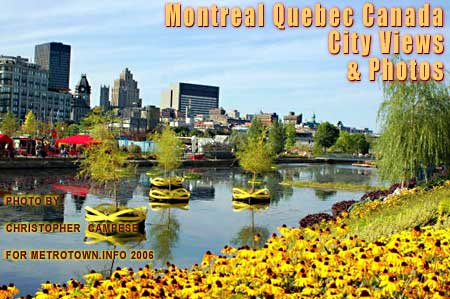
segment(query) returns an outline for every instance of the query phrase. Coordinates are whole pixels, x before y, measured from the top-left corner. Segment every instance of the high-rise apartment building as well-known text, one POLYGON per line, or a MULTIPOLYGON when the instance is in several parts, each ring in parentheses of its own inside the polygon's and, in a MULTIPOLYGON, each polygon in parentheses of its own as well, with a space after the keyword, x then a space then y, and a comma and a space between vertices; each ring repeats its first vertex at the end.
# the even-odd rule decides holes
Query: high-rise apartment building
POLYGON ((208 115, 210 110, 219 107, 219 87, 184 83, 172 83, 169 90, 164 90, 162 94, 161 105, 161 109, 167 108, 171 108, 184 113, 188 111, 195 116, 198 115, 208 115))
POLYGON ((67 121, 70 120, 70 114, 72 99, 72 95, 68 93, 54 92, 48 90, 48 72, 44 70, 38 65, 30 62, 27 58, 7 56, 0 56, 0 113, 10 112, 16 116, 20 122, 23 122, 28 111, 33 111, 37 119, 45 121, 55 122, 59 120, 67 121))
POLYGON ((127 67, 121 73, 119 79, 114 80, 114 86, 112 90, 112 96, 111 105, 116 108, 120 109, 134 107, 142 107, 142 101, 139 97, 139 90, 137 81, 133 79, 132 74, 127 67))
POLYGON ((108 111, 110 108, 110 102, 109 97, 110 87, 105 85, 102 85, 100 88, 100 106, 103 110, 104 111, 108 111))
POLYGON ((70 70, 71 52, 71 46, 60 43, 52 42, 39 45, 36 45, 35 50, 35 63, 39 65, 48 72, 48 89, 54 91, 69 91, 70 70))

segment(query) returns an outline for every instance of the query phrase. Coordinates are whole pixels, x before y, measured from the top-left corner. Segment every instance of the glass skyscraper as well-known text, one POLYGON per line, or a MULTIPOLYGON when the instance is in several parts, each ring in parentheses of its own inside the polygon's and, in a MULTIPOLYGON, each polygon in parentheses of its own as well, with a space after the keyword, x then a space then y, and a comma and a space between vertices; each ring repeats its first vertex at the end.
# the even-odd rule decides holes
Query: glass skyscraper
POLYGON ((60 43, 53 42, 44 44, 35 46, 35 63, 41 66, 43 70, 48 71, 48 76, 49 82, 48 86, 49 90, 58 91, 68 91, 69 89, 70 70, 71 50, 71 46, 60 43))

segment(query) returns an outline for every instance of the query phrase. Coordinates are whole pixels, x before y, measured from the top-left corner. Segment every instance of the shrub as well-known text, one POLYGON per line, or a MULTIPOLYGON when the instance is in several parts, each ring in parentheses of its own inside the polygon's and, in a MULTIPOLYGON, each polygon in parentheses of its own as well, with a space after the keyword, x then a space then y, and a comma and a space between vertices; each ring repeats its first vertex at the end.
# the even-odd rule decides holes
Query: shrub
POLYGON ((358 201, 353 200, 350 200, 346 201, 338 202, 332 205, 332 212, 334 217, 340 217, 343 212, 349 212, 350 207, 358 201))
POLYGON ((320 224, 323 221, 328 221, 334 219, 330 214, 324 213, 318 213, 314 214, 311 214, 306 216, 302 219, 299 221, 300 227, 311 227, 316 224, 320 224))
POLYGON ((141 147, 135 144, 132 144, 128 146, 128 152, 132 154, 140 154, 142 152, 141 147))

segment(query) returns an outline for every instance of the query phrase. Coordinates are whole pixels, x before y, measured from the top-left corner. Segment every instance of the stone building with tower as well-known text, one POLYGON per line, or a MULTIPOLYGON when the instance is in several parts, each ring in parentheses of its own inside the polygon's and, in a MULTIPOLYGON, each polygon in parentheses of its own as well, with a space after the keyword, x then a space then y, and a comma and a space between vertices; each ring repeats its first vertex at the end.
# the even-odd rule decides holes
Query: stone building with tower
POLYGON ((88 81, 86 74, 82 74, 80 79, 78 83, 75 88, 74 93, 72 109, 71 114, 71 120, 77 123, 89 113, 91 108, 90 107, 91 87, 88 81))

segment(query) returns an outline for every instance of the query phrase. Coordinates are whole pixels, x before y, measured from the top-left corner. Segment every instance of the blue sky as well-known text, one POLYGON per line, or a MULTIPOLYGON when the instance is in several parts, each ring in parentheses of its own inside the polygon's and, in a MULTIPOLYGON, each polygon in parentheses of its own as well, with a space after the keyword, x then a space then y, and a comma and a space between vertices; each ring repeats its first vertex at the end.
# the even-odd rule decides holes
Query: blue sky
MULTIPOLYGON (((364 77, 367 67, 367 59, 349 55, 332 56, 328 52, 327 40, 330 29, 297 28, 280 31, 274 28, 271 19, 271 8, 275 1, 262 1, 266 7, 266 27, 256 29, 237 28, 217 29, 177 29, 164 27, 164 1, 150 0, 94 0, 60 1, 48 0, 1 0, 0 19, 0 55, 19 55, 33 59, 35 44, 53 41, 59 41, 72 45, 71 89, 73 88, 82 73, 86 73, 93 88, 92 103, 98 105, 100 84, 112 85, 122 69, 128 66, 138 81, 144 104, 160 105, 160 92, 172 82, 179 81, 215 85, 221 88, 220 103, 226 110, 237 109, 242 113, 275 112, 283 116, 289 111, 301 112, 308 120, 315 112, 319 121, 329 121, 335 123, 339 120, 350 126, 376 128, 376 113, 382 98, 380 83, 349 83, 346 77, 346 65, 351 60, 358 60, 364 77)), ((379 57, 377 28, 370 30, 361 27, 360 11, 364 1, 324 1, 320 2, 326 8, 352 6, 357 14, 354 27, 349 30, 361 33, 372 33, 374 41, 372 55, 379 57)), ((221 0, 220 6, 256 6, 258 1, 238 0, 221 0)), ((403 30, 408 33, 439 32, 449 37, 449 26, 439 29, 422 30, 418 29, 403 30)), ((448 51, 439 57, 433 56, 416 57, 420 60, 434 61, 438 59, 449 65, 448 51)), ((317 1, 283 1, 286 6, 313 6, 317 1)), ((212 0, 179 1, 184 5, 197 6, 214 4, 212 0)), ((396 1, 395 6, 421 6, 427 1, 396 1)), ((448 1, 430 1, 432 6, 450 8, 448 1)), ((388 5, 394 2, 382 1, 371 1, 377 6, 388 5)))

